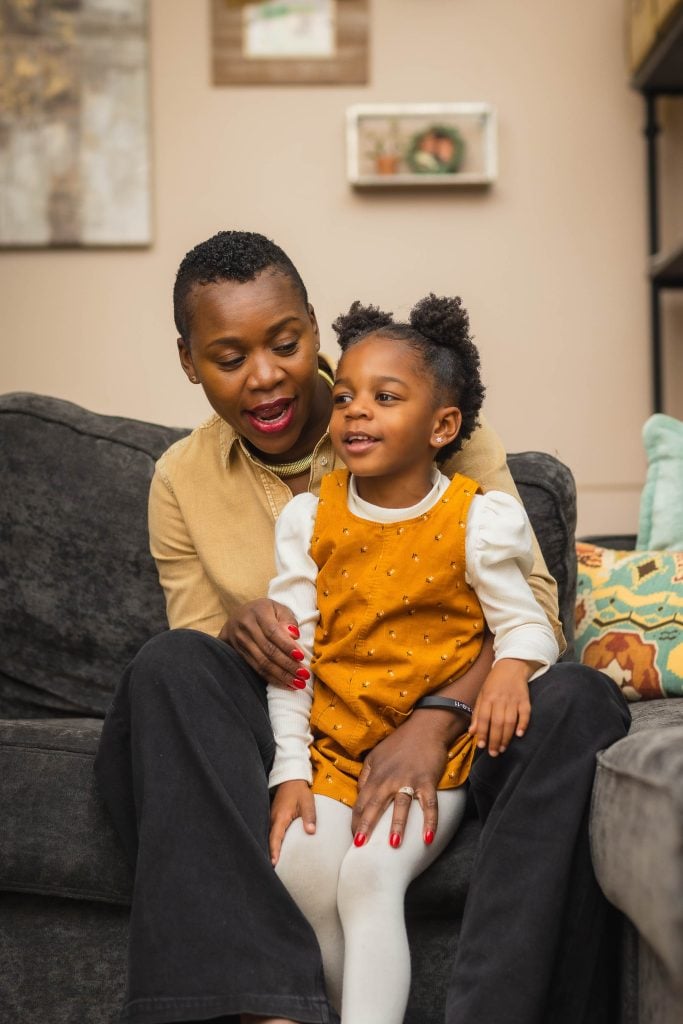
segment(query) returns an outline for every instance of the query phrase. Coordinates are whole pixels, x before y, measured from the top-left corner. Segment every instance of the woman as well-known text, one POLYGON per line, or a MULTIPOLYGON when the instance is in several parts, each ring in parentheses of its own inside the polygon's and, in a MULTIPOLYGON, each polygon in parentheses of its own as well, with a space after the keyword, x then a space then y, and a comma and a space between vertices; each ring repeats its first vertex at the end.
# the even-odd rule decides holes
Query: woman
MULTIPOLYGON (((150 540, 166 597, 170 631, 151 640, 126 670, 107 718, 96 764, 97 778, 136 873, 131 919, 128 997, 123 1019, 147 1024, 232 1018, 263 1024, 334 1020, 323 990, 320 957, 313 934, 271 869, 268 847, 269 808, 267 775, 274 752, 263 681, 295 687, 300 658, 296 624, 289 610, 264 598, 272 570, 274 520, 293 493, 318 489, 322 475, 337 466, 325 429, 331 409, 328 368, 318 357, 319 329, 300 276, 283 251, 258 234, 224 231, 187 254, 175 279, 174 306, 181 366, 192 383, 201 385, 216 415, 160 458, 150 492, 150 540)), ((560 665, 531 685, 532 715, 530 730, 499 758, 505 709, 480 704, 478 745, 489 749, 474 765, 470 784, 484 828, 446 1010, 448 1024, 470 1019, 536 1024, 586 1021, 604 907, 589 865, 586 814, 596 751, 624 735, 628 716, 620 696, 600 674, 578 666, 560 665), (509 941, 512 928, 524 941, 509 941)), ((368 836, 400 787, 411 786, 431 802, 449 749, 468 723, 448 710, 429 708, 417 711, 365 759, 352 827, 368 836)), ((451 465, 489 489, 514 490, 500 442, 485 424, 454 458, 451 465)), ((470 703, 475 700, 493 660, 489 643, 469 672, 440 692, 470 703)), ((558 633, 554 587, 538 554, 529 583, 558 633)))

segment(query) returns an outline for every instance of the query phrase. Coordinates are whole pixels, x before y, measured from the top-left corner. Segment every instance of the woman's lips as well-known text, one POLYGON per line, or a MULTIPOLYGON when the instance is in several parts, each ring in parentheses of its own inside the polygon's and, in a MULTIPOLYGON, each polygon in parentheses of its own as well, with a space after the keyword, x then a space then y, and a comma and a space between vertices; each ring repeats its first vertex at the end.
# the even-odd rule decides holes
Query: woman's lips
POLYGON ((280 433, 288 429, 292 422, 295 410, 296 399, 288 399, 264 404, 249 410, 245 410, 245 415, 255 430, 261 433, 268 434, 280 433))

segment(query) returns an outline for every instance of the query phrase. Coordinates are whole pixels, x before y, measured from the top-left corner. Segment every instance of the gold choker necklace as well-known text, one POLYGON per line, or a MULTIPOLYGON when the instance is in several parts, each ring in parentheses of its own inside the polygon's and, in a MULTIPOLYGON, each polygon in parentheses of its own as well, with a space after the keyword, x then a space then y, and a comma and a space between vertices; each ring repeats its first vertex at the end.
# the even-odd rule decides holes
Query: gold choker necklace
POLYGON ((249 453, 253 461, 282 479, 293 477, 309 471, 312 464, 313 456, 313 452, 295 461, 277 464, 266 463, 256 457, 253 453, 249 453))

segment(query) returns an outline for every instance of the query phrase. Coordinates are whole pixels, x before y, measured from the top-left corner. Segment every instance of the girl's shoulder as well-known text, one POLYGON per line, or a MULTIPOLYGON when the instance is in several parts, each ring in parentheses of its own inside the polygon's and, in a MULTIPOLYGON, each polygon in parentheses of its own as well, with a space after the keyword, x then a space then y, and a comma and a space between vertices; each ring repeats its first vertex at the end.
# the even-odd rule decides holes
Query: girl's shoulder
POLYGON ((317 496, 310 492, 303 492, 292 497, 283 508, 278 518, 278 523, 298 523, 304 520, 315 518, 319 500, 317 496))

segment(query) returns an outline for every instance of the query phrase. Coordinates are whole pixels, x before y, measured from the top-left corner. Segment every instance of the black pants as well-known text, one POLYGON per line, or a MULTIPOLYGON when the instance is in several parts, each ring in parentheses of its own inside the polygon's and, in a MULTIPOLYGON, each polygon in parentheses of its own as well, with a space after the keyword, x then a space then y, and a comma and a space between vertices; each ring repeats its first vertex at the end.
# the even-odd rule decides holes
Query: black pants
MULTIPOLYGON (((228 646, 201 633, 179 629, 157 636, 144 647, 125 672, 105 723, 95 766, 98 783, 136 873, 130 927, 128 998, 122 1019, 147 1024, 209 1020, 247 1012, 318 1023, 337 1020, 325 998, 320 953, 311 929, 274 873, 268 855, 269 800, 266 777, 274 752, 263 683, 228 646)), ((607 909, 589 863, 587 816, 596 752, 626 734, 629 714, 617 689, 602 674, 570 664, 555 667, 532 685, 532 723, 524 740, 515 740, 502 758, 478 757, 470 783, 484 827, 449 993, 447 1024, 488 1024, 597 1024, 594 977, 607 909)))

